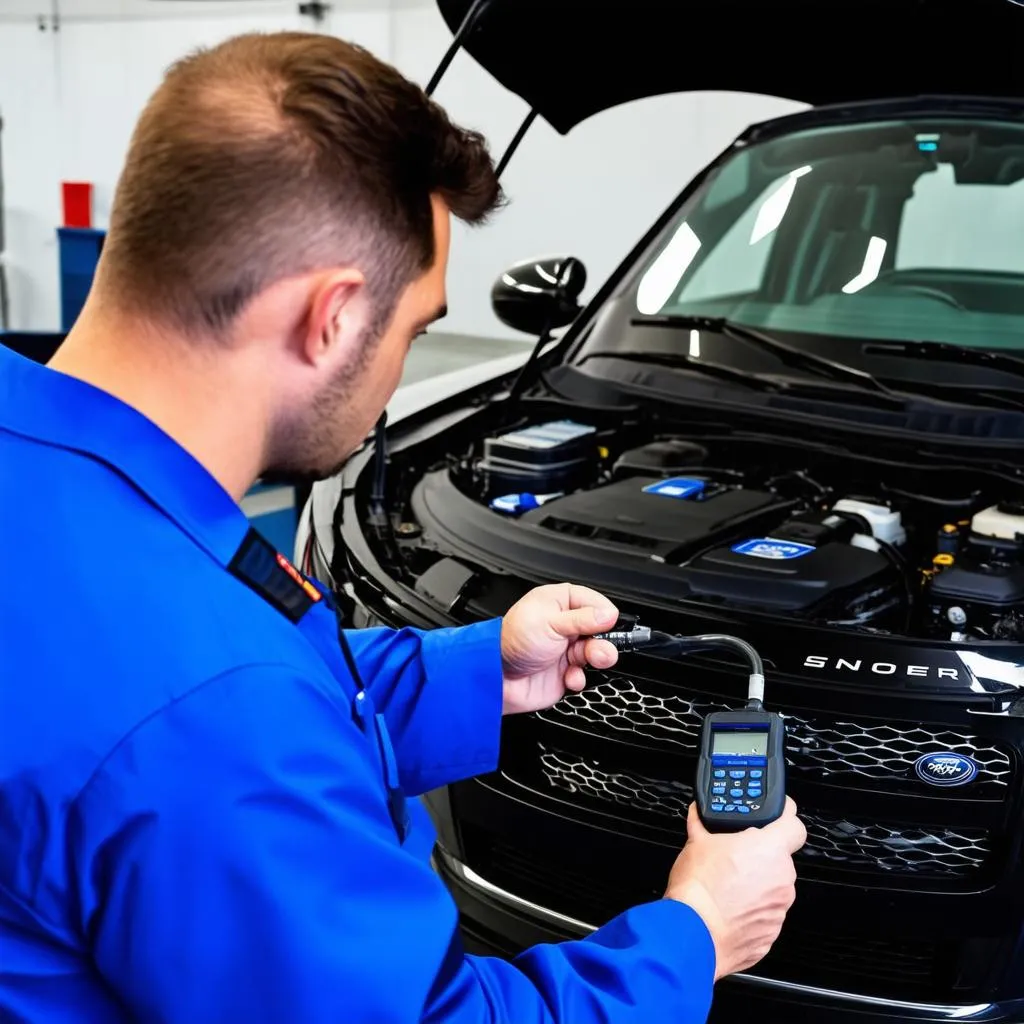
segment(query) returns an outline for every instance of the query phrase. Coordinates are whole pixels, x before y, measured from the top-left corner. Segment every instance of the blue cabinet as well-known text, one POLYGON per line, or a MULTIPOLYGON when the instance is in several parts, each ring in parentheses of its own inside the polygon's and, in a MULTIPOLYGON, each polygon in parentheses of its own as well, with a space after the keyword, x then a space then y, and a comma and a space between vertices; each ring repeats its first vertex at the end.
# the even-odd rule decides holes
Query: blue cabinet
POLYGON ((106 232, 98 229, 59 227, 58 235, 60 270, 61 314, 61 329, 66 332, 70 330, 78 316, 90 290, 106 232))

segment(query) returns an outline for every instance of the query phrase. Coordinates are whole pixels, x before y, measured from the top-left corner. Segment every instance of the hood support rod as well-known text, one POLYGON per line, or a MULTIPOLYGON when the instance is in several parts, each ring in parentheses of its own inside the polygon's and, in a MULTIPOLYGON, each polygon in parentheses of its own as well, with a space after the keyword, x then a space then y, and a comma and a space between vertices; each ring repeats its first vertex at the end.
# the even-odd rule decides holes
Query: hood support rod
MULTIPOLYGON (((387 462, 387 444, 386 433, 387 415, 386 410, 377 421, 374 434, 374 478, 371 493, 371 511, 374 523, 384 529, 390 524, 386 488, 387 462)), ((449 47, 424 90, 427 96, 431 96, 436 90, 455 57, 493 0, 475 0, 463 19, 449 47)), ((532 109, 518 129, 496 166, 496 176, 500 176, 538 114, 532 109)))
POLYGON ((490 4, 492 0, 474 0, 459 26, 451 43, 425 89, 426 95, 431 96, 437 88, 459 50, 460 50, 475 27, 481 16, 490 4))
POLYGON ((527 115, 520 125, 515 134, 497 163, 495 171, 497 177, 500 178, 523 139, 537 117, 537 112, 534 108, 527 115))

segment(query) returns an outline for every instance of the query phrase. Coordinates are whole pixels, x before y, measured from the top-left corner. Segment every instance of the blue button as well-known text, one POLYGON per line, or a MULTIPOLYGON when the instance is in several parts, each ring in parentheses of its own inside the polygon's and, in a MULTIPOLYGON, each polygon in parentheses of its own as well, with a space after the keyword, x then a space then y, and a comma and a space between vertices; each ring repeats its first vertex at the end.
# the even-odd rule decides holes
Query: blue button
POLYGON ((721 803, 711 803, 711 810, 714 812, 719 812, 724 811, 725 805, 721 803))
POLYGON ((762 770, 750 770, 750 777, 753 779, 758 779, 762 778, 763 772, 762 770))
POLYGON ((752 798, 759 798, 762 794, 762 790, 759 788, 749 788, 747 791, 747 795, 752 798))
POLYGON ((713 785, 712 790, 713 795, 721 795, 725 794, 726 790, 726 784, 722 784, 718 785, 713 785))
POLYGON ((733 770, 729 772, 729 778, 736 780, 743 779, 747 773, 742 770, 733 770))
POLYGON ((718 778, 721 779, 726 777, 726 772, 720 769, 719 770, 715 770, 713 774, 714 778, 718 778))
POLYGON ((724 808, 724 812, 731 812, 736 810, 736 804, 727 804, 724 808))
POLYGON ((744 793, 743 789, 739 788, 734 788, 729 791, 729 796, 736 798, 743 797, 744 793))
POLYGON ((743 805, 739 805, 736 809, 739 813, 744 814, 748 814, 752 812, 749 806, 743 805))

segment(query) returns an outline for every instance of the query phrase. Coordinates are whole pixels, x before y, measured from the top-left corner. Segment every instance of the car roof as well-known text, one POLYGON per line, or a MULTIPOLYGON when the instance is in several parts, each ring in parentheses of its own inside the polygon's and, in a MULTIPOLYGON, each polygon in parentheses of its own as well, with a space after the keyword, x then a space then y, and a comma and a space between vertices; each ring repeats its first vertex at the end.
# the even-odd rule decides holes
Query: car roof
POLYGON ((588 117, 610 107, 647 96, 694 90, 722 90, 777 95, 818 106, 927 94, 1024 99, 1024 0, 679 0, 438 0, 440 11, 454 34, 470 14, 475 20, 462 39, 463 47, 493 76, 563 134, 588 117))

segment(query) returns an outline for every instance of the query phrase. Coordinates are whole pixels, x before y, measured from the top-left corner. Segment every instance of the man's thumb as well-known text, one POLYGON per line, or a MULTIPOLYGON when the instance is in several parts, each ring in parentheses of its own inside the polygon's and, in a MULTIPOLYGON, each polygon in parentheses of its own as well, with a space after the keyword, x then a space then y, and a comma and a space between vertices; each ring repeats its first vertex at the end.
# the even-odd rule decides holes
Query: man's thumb
POLYGON ((699 816, 697 806, 696 800, 691 802, 687 818, 687 840, 691 842, 700 839, 709 835, 699 816))
POLYGON ((559 612, 552 617, 549 624, 552 629, 560 636, 565 638, 581 636, 589 636, 601 631, 608 625, 608 617, 604 613, 606 609, 595 609, 592 605, 579 608, 571 609, 559 612))

